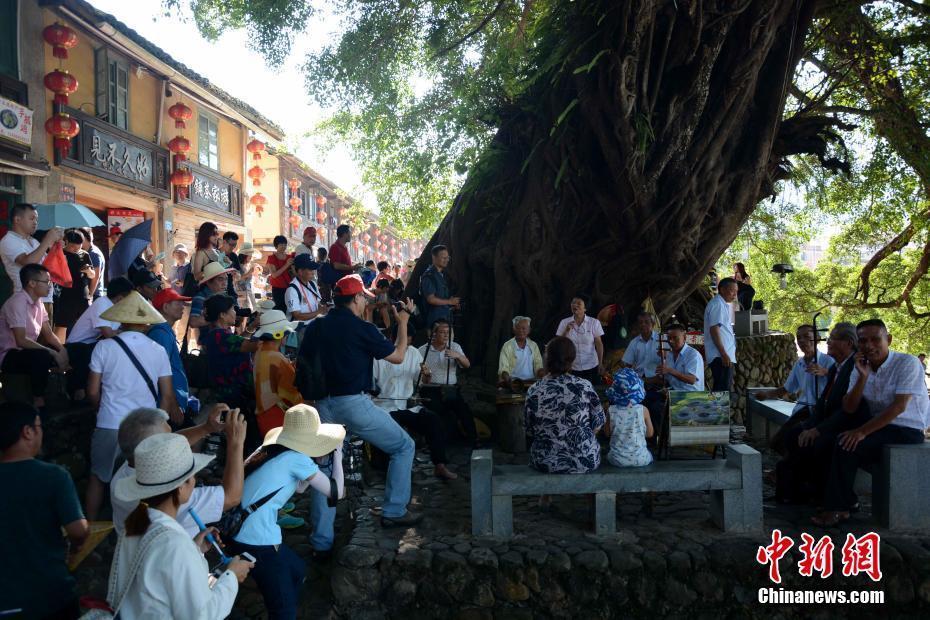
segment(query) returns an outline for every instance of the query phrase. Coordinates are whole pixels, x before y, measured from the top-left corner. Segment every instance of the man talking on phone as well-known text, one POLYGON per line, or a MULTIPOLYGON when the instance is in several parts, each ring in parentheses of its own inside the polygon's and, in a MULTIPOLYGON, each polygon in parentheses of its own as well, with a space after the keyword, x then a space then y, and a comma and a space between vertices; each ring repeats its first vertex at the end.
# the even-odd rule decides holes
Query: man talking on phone
MULTIPOLYGON (((319 363, 326 394, 313 402, 323 422, 343 424, 348 431, 375 445, 389 456, 381 523, 386 527, 415 525, 423 517, 406 509, 411 497, 411 471, 415 450, 414 442, 387 412, 374 404, 368 394, 372 389, 373 363, 376 358, 395 364, 402 364, 407 348, 407 325, 414 305, 408 300, 391 309, 397 328, 396 342, 392 343, 372 324, 362 320, 367 298, 372 296, 358 275, 353 274, 340 278, 332 289, 334 308, 326 315, 313 320, 307 328, 298 356, 298 365, 319 363)), ((312 496, 311 513, 315 528, 309 540, 317 557, 327 556, 333 546, 335 509, 327 506, 326 497, 315 491, 312 496)), ((306 385, 298 384, 305 398, 311 393, 306 385)))

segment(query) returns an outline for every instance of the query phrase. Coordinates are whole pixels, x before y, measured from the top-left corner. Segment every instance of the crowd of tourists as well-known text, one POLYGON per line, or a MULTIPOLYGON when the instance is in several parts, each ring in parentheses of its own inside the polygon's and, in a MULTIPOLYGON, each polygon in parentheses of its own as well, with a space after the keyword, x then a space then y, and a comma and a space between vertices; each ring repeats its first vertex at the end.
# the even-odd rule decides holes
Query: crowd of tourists
MULTIPOLYGON (((448 451, 450 441, 481 448, 483 436, 461 391, 460 372, 472 366, 453 329, 463 304, 448 280, 449 250, 438 244, 420 278, 416 302, 403 297, 414 266, 353 262, 348 251, 352 230, 343 224, 330 248, 316 248, 316 230, 309 226, 293 252, 284 237, 274 238, 274 252, 264 257, 234 233, 203 222, 192 253, 181 243, 172 250, 174 265, 161 275, 142 254, 129 270, 102 287, 103 260, 93 260, 92 238, 82 232, 51 230, 35 241, 36 210, 23 204, 13 208, 13 229, 0 243, 0 255, 16 290, 0 309, 0 366, 5 378, 22 374, 29 382, 33 401, 0 404, 0 482, 7 491, 0 503, 0 525, 10 536, 8 550, 19 561, 0 568, 0 610, 38 618, 75 618, 79 612, 78 594, 65 562, 85 544, 92 522, 110 518, 119 537, 110 568, 106 605, 122 617, 223 618, 231 612, 241 582, 250 575, 258 585, 270 618, 295 618, 307 563, 284 542, 282 530, 305 524, 292 514, 295 494, 308 492, 310 561, 326 561, 333 551, 337 504, 345 495, 342 447, 350 436, 366 441, 387 469, 380 518, 382 527, 413 527, 424 516, 409 508, 416 436, 424 437, 437 479, 457 479, 448 451), (39 460, 47 414, 45 400, 51 372, 65 373, 69 396, 95 410, 95 427, 89 446, 90 474, 82 507, 73 481, 63 468, 39 460), (54 295, 44 253, 63 240, 76 291, 54 295), (225 442, 218 484, 197 483, 197 474, 211 465, 210 436, 225 442)), ((704 355, 686 342, 686 326, 673 322, 657 334, 654 315, 642 311, 616 371, 608 376, 602 321, 589 315, 589 300, 579 294, 544 348, 530 339, 532 318, 513 317, 513 337, 499 350, 499 387, 525 393, 525 421, 531 466, 551 473, 586 473, 601 466, 600 434, 605 438, 607 462, 619 467, 649 465, 666 426, 665 391, 732 391, 737 346, 730 313, 740 289, 737 279, 723 278, 704 314, 704 355), (595 388, 607 378, 606 409, 595 388)), ((825 355, 815 349, 812 326, 799 328, 796 341, 803 354, 783 387, 768 396, 798 395, 796 414, 779 441, 785 457, 778 469, 778 496, 783 501, 813 501, 822 507, 815 519, 825 525, 840 523, 858 506, 851 484, 857 467, 876 461, 883 444, 921 442, 930 414, 921 364, 915 357, 889 350, 891 337, 880 320, 834 326, 825 355)))

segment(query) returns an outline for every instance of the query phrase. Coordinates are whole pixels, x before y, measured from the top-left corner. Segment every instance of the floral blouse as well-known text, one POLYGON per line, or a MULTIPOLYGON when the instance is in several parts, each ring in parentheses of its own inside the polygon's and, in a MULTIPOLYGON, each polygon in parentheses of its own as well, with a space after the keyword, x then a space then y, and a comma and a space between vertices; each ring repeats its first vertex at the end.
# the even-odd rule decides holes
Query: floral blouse
POLYGON ((600 464, 600 448, 595 436, 595 431, 605 424, 606 417, 597 394, 589 381, 567 373, 561 375, 547 376, 529 388, 525 405, 525 426, 527 434, 531 436, 530 462, 533 467, 548 473, 585 473, 598 468, 600 464))
POLYGON ((221 402, 225 402, 232 407, 240 405, 244 396, 251 396, 254 391, 254 382, 252 358, 250 354, 241 352, 241 346, 247 340, 222 328, 212 328, 208 331, 202 330, 200 342, 208 357, 209 379, 213 387, 214 396, 221 402))

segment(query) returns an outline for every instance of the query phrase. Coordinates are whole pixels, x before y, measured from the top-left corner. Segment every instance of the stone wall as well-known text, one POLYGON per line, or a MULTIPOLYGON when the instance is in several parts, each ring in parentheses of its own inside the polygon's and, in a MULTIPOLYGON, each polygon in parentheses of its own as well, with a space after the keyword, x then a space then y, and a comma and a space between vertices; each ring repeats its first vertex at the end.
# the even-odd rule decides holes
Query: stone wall
MULTIPOLYGON (((780 386, 784 384, 792 367, 797 360, 798 355, 793 335, 782 333, 770 333, 763 336, 737 337, 735 390, 738 396, 733 401, 732 420, 738 424, 745 424, 746 416, 746 392, 748 387, 771 386, 780 386)), ((710 373, 708 368, 706 376, 710 381, 710 373)))

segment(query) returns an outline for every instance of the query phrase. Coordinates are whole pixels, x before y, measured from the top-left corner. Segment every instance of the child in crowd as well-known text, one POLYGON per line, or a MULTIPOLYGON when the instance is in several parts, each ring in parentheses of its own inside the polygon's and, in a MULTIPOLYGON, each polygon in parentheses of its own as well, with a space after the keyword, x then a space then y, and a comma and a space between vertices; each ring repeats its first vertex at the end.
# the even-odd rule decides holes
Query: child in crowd
POLYGON ((649 465, 654 459, 647 448, 646 439, 653 436, 654 431, 648 409, 641 404, 645 396, 644 383, 635 371, 629 368, 617 370, 613 378, 613 384, 606 392, 609 403, 608 432, 610 439, 610 445, 607 457, 611 464, 618 467, 649 465))

